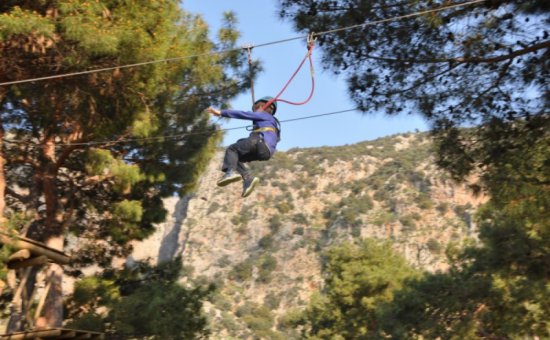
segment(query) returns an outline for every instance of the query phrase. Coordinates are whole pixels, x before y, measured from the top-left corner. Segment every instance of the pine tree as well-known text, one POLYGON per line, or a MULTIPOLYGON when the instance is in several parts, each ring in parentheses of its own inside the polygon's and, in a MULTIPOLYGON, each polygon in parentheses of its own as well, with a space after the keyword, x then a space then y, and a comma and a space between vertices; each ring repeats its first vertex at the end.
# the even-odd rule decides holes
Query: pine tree
POLYGON ((386 303, 392 300, 394 292, 399 290, 407 279, 414 278, 416 274, 413 269, 409 267, 404 258, 394 253, 390 243, 381 243, 371 239, 365 239, 359 245, 347 244, 333 247, 327 252, 323 272, 325 276, 325 284, 322 292, 313 296, 310 304, 304 312, 302 318, 307 336, 316 339, 341 339, 376 338, 378 327, 377 308, 379 304, 386 303))
POLYGON ((485 191, 491 198, 478 217, 480 228, 480 244, 456 251, 453 271, 426 276, 410 283, 397 293, 395 300, 379 309, 380 331, 395 338, 500 339, 550 336, 550 311, 546 302, 550 299, 548 288, 550 257, 549 197, 550 155, 549 71, 548 66, 550 46, 548 27, 550 4, 541 0, 516 1, 508 0, 483 1, 440 11, 407 17, 402 16, 451 5, 446 1, 427 2, 386 0, 366 1, 355 0, 298 2, 281 0, 281 16, 291 19, 298 30, 320 32, 348 28, 317 36, 324 53, 326 66, 347 77, 350 94, 364 112, 383 111, 389 115, 404 112, 419 112, 429 121, 438 147, 437 162, 457 180, 479 180, 472 188, 485 191), (387 22, 369 25, 364 24, 398 17, 387 22))
POLYGON ((447 1, 420 2, 416 1, 380 0, 373 1, 349 0, 330 1, 323 0, 300 2, 281 0, 281 16, 293 21, 299 31, 318 32, 318 43, 325 54, 324 61, 327 67, 347 78, 349 91, 352 98, 365 113, 383 112, 389 115, 401 113, 420 113, 427 119, 439 141, 439 164, 445 167, 458 179, 463 178, 476 169, 481 171, 493 163, 498 152, 523 139, 516 137, 525 135, 540 136, 539 131, 550 128, 550 115, 548 111, 549 77, 548 61, 550 46, 548 27, 550 5, 547 1, 539 0, 516 1, 512 0, 497 0, 485 1, 445 10, 407 17, 412 14, 453 5, 447 1), (482 129, 466 132, 458 128, 482 125, 482 129), (514 123, 522 121, 529 123, 519 126, 514 123), (320 34, 332 30, 337 32, 320 34), (382 20, 387 22, 371 24, 382 20))
MULTIPOLYGON (((88 241, 75 256, 74 266, 88 263, 107 264, 114 255, 123 256, 129 253, 128 241, 145 237, 153 231, 153 223, 163 220, 165 214, 161 199, 174 193, 185 194, 192 190, 199 174, 212 154, 219 136, 202 111, 209 105, 221 102, 243 90, 249 83, 242 82, 245 57, 240 52, 210 53, 219 48, 233 47, 239 34, 234 30, 235 17, 228 15, 218 46, 208 39, 208 28, 202 19, 182 11, 177 0, 127 1, 44 0, 36 1, 7 0, 0 3, 0 83, 106 68, 111 70, 0 86, 0 135, 3 139, 0 151, 0 207, 3 217, 10 219, 18 212, 24 213, 27 224, 19 230, 55 249, 63 251, 68 233, 73 233, 88 241), (165 59, 170 60, 123 68, 119 66, 165 59)), ((53 264, 50 269, 55 279, 46 304, 45 325, 61 326, 61 268, 53 264)))
POLYGON ((76 283, 75 292, 69 304, 71 313, 69 327, 80 329, 87 329, 105 332, 112 338, 121 338, 182 339, 204 338, 209 333, 206 324, 206 317, 201 309, 203 299, 216 288, 212 285, 194 285, 189 284, 185 287, 177 282, 180 278, 182 270, 181 257, 173 261, 163 263, 156 267, 152 267, 145 262, 136 262, 132 268, 124 268, 120 270, 106 270, 100 275, 85 278, 76 283), (105 315, 101 315, 96 312, 101 307, 109 312, 105 315))
POLYGON ((546 129, 541 137, 533 139, 531 135, 521 136, 529 140, 519 144, 524 148, 509 148, 498 155, 499 161, 483 175, 492 199, 481 208, 476 219, 480 229, 480 244, 468 246, 464 249, 448 251, 453 264, 452 270, 446 273, 431 274, 409 284, 401 291, 397 293, 394 301, 382 309, 381 326, 384 332, 398 338, 412 338, 417 337, 454 339, 477 338, 483 339, 546 338, 550 337, 550 291, 548 284, 550 277, 550 196, 548 184, 550 177, 549 162, 545 161, 550 147, 550 133, 546 129))

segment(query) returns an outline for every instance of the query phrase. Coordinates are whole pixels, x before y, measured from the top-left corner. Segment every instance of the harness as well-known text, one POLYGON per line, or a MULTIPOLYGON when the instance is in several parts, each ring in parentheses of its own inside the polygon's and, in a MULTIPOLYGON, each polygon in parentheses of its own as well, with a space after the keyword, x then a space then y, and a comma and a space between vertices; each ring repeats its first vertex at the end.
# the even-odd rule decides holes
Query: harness
POLYGON ((277 118, 273 117, 275 119, 277 127, 258 127, 257 125, 253 125, 252 128, 251 132, 253 133, 268 132, 275 132, 277 135, 277 139, 278 143, 281 139, 280 136, 281 126, 279 121, 277 118))
POLYGON ((278 129, 277 129, 273 127, 261 127, 263 128, 258 128, 251 131, 254 132, 269 132, 267 131, 273 132, 277 132, 278 134, 278 129))

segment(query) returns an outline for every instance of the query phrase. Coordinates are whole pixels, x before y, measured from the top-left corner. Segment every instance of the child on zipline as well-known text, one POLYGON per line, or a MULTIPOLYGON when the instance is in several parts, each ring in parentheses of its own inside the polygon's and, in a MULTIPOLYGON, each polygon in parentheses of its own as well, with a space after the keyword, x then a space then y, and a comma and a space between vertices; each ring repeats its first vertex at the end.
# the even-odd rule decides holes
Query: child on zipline
POLYGON ((252 108, 252 112, 233 110, 218 110, 210 107, 206 110, 214 115, 223 117, 250 120, 253 122, 253 129, 248 138, 239 139, 238 141, 227 148, 223 162, 222 170, 224 174, 217 182, 217 186, 225 186, 236 181, 243 180, 243 188, 242 197, 246 197, 251 194, 254 188, 259 182, 259 178, 252 176, 244 163, 254 161, 265 161, 270 159, 276 151, 276 146, 280 139, 280 123, 274 116, 277 109, 276 101, 272 101, 273 97, 263 97, 255 102, 252 108), (260 111, 270 100, 272 104, 260 111))

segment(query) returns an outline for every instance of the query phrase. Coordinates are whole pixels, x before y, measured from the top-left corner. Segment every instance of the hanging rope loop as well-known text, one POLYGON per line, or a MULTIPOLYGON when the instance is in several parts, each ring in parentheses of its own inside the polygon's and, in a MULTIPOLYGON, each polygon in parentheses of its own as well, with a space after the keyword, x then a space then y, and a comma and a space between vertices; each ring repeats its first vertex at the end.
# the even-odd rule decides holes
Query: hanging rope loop
POLYGON ((293 105, 303 105, 310 101, 314 93, 315 86, 314 77, 314 68, 312 58, 312 53, 315 41, 318 39, 314 37, 314 33, 310 33, 307 38, 307 52, 305 56, 294 73, 292 75, 279 93, 273 98, 262 106, 261 111, 265 111, 266 108, 270 106, 273 102, 277 101, 282 102, 293 105), (310 67, 311 81, 311 90, 309 95, 307 99, 301 102, 294 102, 285 100, 279 98, 282 94, 287 88, 304 64, 306 60, 309 60, 310 67))

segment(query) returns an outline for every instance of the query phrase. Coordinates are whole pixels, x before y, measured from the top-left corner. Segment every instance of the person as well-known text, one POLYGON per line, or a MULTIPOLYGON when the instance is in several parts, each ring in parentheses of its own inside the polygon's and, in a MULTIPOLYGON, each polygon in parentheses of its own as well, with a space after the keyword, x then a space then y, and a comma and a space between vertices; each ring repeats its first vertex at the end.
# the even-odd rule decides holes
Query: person
POLYGON ((217 186, 224 186, 238 181, 243 180, 243 186, 242 197, 246 197, 250 195, 255 187, 259 182, 259 178, 252 175, 247 167, 245 163, 253 161, 265 161, 270 159, 276 151, 277 144, 280 139, 280 123, 274 116, 277 110, 277 106, 276 101, 272 101, 272 97, 267 96, 255 101, 252 108, 252 112, 236 110, 220 110, 210 107, 206 110, 216 116, 248 120, 251 120, 253 124, 253 130, 247 138, 240 139, 226 149, 222 167, 223 175, 217 182, 217 186), (271 102, 268 108, 262 107, 271 102))

